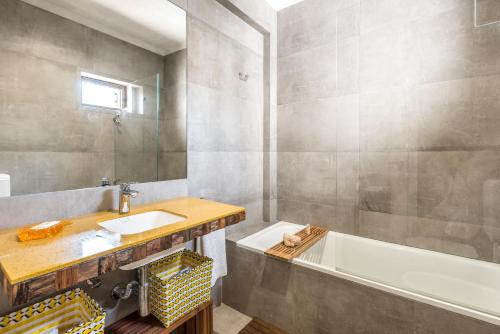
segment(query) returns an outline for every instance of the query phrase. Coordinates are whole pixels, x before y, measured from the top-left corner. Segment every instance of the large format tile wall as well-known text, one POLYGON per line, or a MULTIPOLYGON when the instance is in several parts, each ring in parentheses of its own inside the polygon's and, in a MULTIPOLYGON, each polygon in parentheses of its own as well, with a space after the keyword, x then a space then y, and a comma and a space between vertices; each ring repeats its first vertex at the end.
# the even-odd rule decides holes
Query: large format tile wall
POLYGON ((160 104, 159 127, 158 180, 170 180, 187 178, 187 48, 165 56, 165 61, 162 100, 160 104))
POLYGON ((307 0, 278 12, 278 218, 286 221, 324 225, 332 230, 488 261, 500 262, 500 154, 498 150, 500 142, 500 24, 487 24, 500 19, 498 1, 478 0, 478 28, 474 24, 474 0, 431 1, 393 0, 307 0))
POLYGON ((263 91, 264 47, 262 35, 215 0, 189 1, 188 46, 188 106, 189 112, 188 135, 188 161, 189 189, 191 194, 202 197, 245 206, 247 210, 247 221, 245 225, 262 223, 263 209, 263 128, 264 120, 263 91), (248 75, 248 81, 243 81, 239 79, 239 72, 248 75))

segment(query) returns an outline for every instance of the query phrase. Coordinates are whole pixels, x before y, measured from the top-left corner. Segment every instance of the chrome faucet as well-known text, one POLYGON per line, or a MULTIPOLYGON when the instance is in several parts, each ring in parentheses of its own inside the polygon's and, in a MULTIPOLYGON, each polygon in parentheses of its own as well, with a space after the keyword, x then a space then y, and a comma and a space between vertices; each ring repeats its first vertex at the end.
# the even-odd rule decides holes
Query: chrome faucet
POLYGON ((119 205, 119 213, 122 214, 126 214, 130 212, 131 208, 131 198, 136 198, 139 193, 139 191, 133 190, 130 188, 130 184, 128 183, 122 183, 121 185, 120 183, 119 205))

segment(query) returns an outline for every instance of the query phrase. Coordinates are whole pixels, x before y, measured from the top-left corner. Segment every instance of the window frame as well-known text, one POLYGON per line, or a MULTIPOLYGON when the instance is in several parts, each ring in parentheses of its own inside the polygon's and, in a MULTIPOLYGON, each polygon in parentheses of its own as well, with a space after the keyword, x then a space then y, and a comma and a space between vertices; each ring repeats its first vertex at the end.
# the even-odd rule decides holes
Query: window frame
POLYGON ((129 113, 143 114, 143 103, 138 103, 134 100, 136 99, 140 102, 143 98, 143 87, 139 85, 136 85, 130 82, 127 82, 82 71, 80 74, 80 103, 83 108, 97 109, 101 109, 115 111, 123 111, 129 113), (94 82, 105 87, 117 88, 121 90, 120 103, 120 107, 117 108, 96 104, 83 103, 83 85, 84 81, 94 82), (134 106, 137 106, 137 110, 133 110, 134 106))

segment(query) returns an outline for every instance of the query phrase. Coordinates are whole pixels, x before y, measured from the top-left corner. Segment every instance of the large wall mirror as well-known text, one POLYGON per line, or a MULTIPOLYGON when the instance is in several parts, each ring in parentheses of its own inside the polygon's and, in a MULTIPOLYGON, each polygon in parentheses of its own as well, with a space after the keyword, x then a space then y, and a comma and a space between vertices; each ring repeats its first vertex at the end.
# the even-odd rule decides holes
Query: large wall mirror
POLYGON ((167 0, 101 0, 85 1, 63 0, 0 0, 0 197, 92 187, 123 182, 146 182, 186 178, 186 12, 167 0))

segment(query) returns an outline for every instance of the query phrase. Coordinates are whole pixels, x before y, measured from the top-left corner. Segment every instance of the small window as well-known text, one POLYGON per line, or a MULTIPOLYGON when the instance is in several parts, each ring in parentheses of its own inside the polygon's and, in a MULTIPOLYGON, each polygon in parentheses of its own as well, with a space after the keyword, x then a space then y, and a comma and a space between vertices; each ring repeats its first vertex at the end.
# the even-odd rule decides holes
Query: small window
POLYGON ((143 100, 142 87, 129 83, 88 73, 82 72, 81 75, 81 91, 82 105, 91 107, 111 109, 125 111, 131 113, 143 114, 143 100))

